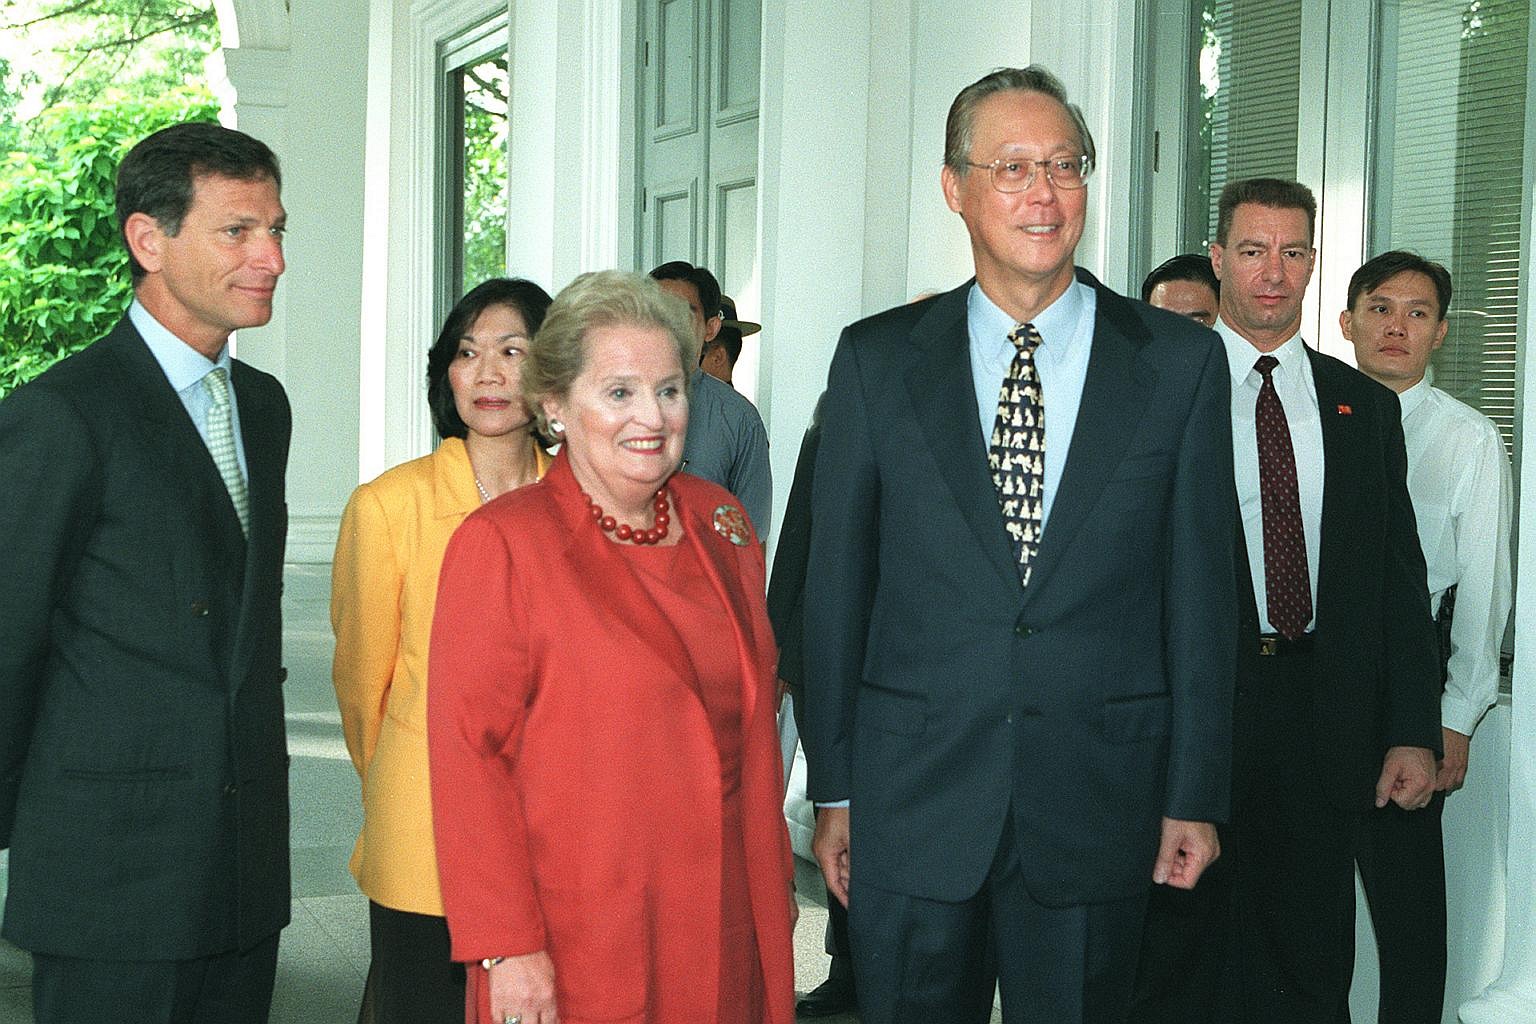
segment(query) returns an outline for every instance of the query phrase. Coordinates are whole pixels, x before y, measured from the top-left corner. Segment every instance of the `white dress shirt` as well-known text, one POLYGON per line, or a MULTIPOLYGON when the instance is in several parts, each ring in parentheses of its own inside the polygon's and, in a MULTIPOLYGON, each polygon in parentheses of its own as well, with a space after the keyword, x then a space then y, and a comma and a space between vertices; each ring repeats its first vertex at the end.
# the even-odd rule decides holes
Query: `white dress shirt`
MULTIPOLYGON (((216 367, 223 367, 227 374, 232 374, 232 360, 227 345, 220 350, 218 359, 211 361, 176 336, 156 319, 135 299, 130 306, 128 315, 182 403, 206 446, 209 441, 207 419, 212 403, 203 384, 204 377, 216 367)), ((237 397, 231 376, 228 388, 231 426, 240 473, 248 481, 249 475, 240 427, 237 397)))
MULTIPOLYGON (((1042 486, 1042 531, 1048 519, 1065 465, 1081 401, 1096 319, 1096 294, 1092 287, 1074 279, 1065 292, 1031 321, 1042 338, 1034 354, 1034 364, 1040 384, 1045 423, 1045 449, 1042 486)), ((976 283, 967 298, 967 324, 970 343, 970 360, 984 450, 989 447, 996 418, 1001 386, 1017 350, 1007 337, 1019 324, 994 303, 976 283)))
MULTIPOLYGON (((1299 333, 1270 353, 1279 363, 1270 374, 1286 416, 1296 465, 1299 503, 1303 527, 1314 618, 1306 627, 1312 629, 1317 602, 1324 463, 1321 421, 1310 361, 1299 333)), ((1276 632, 1267 615, 1262 514, 1256 429, 1256 405, 1263 377, 1253 366, 1262 353, 1218 318, 1215 329, 1224 341, 1232 381, 1231 394, 1234 476, 1261 632, 1276 632)))
POLYGON ((1512 482, 1510 465, 1498 430, 1489 418, 1422 380, 1399 396, 1408 461, 1408 487, 1414 508, 1420 543, 1426 560, 1432 612, 1437 613, 1447 588, 1455 584, 1457 592, 1451 627, 1451 650, 1445 694, 1442 700, 1442 725, 1468 736, 1497 697, 1500 651, 1511 605, 1512 585, 1510 546, 1512 511, 1512 482))

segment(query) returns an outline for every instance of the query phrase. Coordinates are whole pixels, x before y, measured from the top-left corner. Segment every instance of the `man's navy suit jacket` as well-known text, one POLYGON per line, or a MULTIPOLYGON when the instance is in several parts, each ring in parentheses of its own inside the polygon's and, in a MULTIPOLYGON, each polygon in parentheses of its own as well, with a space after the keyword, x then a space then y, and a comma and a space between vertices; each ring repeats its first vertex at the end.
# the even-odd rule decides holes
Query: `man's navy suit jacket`
POLYGON ((969 357, 965 286, 933 299, 876 315, 846 328, 832 361, 815 480, 805 622, 808 663, 806 744, 813 800, 851 799, 852 875, 881 889, 943 900, 968 899, 985 879, 1011 809, 1025 882, 1036 899, 1051 905, 1081 904, 1146 894, 1164 817, 1221 822, 1228 812, 1237 621, 1229 375, 1220 339, 1195 323, 1119 296, 1079 269, 1078 278, 1096 290, 1096 320, 1079 415, 1027 590, 1022 587, 987 465, 969 357))
POLYGON ((0 401, 0 560, 0 844, 11 847, 4 936, 29 951, 96 959, 184 959, 249 946, 282 928, 289 916, 288 801, 281 662, 281 573, 287 522, 284 481, 290 431, 290 408, 277 380, 237 360, 232 371, 249 479, 249 541, 243 538, 232 502, 204 441, 143 340, 126 317, 110 334, 0 401))

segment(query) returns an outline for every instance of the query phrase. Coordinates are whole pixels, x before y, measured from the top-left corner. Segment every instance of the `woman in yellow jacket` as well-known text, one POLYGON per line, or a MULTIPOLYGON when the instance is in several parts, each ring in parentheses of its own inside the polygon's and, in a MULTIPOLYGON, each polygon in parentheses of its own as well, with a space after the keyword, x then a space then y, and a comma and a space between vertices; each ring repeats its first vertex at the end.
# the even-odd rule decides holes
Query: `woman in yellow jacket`
POLYGON ((464 972, 451 961, 433 844, 426 728, 428 647, 440 566, 449 538, 468 513, 493 498, 541 477, 548 463, 521 392, 519 360, 552 300, 542 288, 525 280, 497 278, 479 284, 453 308, 428 356, 428 401, 442 444, 434 453, 399 466, 354 490, 343 517, 333 567, 331 618, 336 640, 333 677, 347 747, 361 780, 364 821, 349 867, 370 903, 371 964, 368 996, 375 1024, 463 1024, 464 972))

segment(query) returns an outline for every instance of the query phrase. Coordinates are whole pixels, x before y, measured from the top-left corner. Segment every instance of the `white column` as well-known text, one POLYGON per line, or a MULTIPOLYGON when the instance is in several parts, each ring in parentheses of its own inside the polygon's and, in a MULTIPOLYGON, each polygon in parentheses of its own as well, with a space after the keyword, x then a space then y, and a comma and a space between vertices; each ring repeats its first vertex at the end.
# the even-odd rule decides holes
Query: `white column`
MULTIPOLYGON (((871 240, 866 228, 866 137, 870 120, 870 33, 874 6, 901 25, 904 4, 865 0, 829 4, 814 0, 765 0, 763 7, 763 71, 760 114, 759 223, 762 322, 772 341, 761 353, 756 399, 769 430, 775 489, 775 522, 781 519, 802 436, 825 382, 826 370, 840 328, 861 316, 862 269, 871 240)), ((905 219, 898 215, 887 228, 905 233, 905 219)))
MULTIPOLYGON (((289 54, 287 50, 243 47, 216 50, 204 64, 214 94, 221 102, 220 120, 228 127, 235 128, 265 142, 285 165, 288 150, 289 54)), ((272 321, 265 327, 240 331, 233 347, 240 358, 283 379, 287 344, 287 289, 280 285, 276 294, 272 321)))
MULTIPOLYGON (((1503 966, 1497 980, 1476 998, 1460 1006, 1460 1017, 1464 1024, 1504 1024, 1515 1021, 1536 1021, 1536 574, 1516 575, 1516 642, 1511 709, 1509 823, 1505 877, 1506 894, 1503 966)), ((1528 116, 1524 142, 1521 262, 1519 311, 1521 404, 1516 429, 1521 457, 1518 478, 1527 489, 1536 478, 1536 384, 1536 305, 1530 298, 1536 275, 1536 244, 1532 221, 1536 200, 1536 132, 1531 129, 1528 116)), ((1536 552, 1536 502, 1517 502, 1517 550, 1536 552)), ((1530 34, 1527 87, 1528 104, 1536 102, 1536 33, 1530 34)))
POLYGON ((355 480, 351 471, 358 461, 360 332, 365 64, 368 19, 364 0, 330 0, 323 6, 270 3, 240 4, 230 12, 239 22, 223 34, 227 46, 209 59, 208 74, 224 104, 223 121, 271 145, 281 161, 289 231, 285 249, 288 267, 278 289, 272 321, 266 327, 238 332, 234 345, 240 358, 279 377, 288 393, 295 417, 287 478, 289 516, 288 559, 319 563, 330 560, 340 511, 355 480), (305 129, 323 124, 323 133, 305 129))

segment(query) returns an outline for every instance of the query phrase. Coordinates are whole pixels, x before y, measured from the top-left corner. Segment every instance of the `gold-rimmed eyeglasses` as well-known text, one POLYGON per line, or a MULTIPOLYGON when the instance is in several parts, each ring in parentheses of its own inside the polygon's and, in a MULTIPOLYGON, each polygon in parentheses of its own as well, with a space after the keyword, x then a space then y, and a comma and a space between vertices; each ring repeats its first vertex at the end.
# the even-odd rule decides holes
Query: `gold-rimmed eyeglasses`
POLYGON ((1064 156, 1038 160, 1012 156, 1001 157, 987 164, 965 162, 968 167, 988 170, 992 186, 1001 193, 1015 193, 1027 190, 1035 180, 1038 168, 1043 168, 1048 181, 1057 187, 1067 189, 1083 188, 1094 167, 1092 159, 1085 154, 1076 156, 1064 156))

